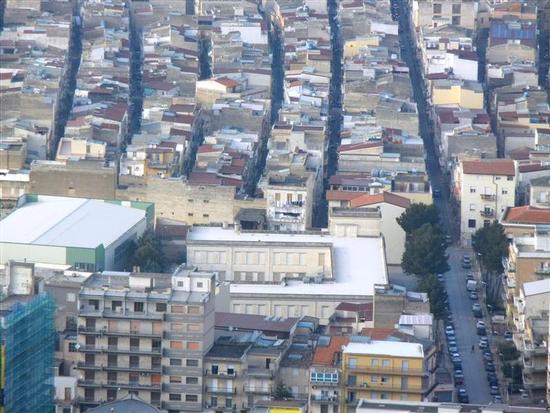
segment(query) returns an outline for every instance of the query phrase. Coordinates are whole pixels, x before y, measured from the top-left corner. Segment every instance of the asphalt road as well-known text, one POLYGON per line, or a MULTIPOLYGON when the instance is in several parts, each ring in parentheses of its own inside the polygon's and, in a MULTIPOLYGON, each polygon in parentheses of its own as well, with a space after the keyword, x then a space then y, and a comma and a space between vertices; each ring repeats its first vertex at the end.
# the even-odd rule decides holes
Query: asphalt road
POLYGON ((449 261, 451 269, 445 276, 445 283, 449 297, 450 307, 453 317, 458 347, 462 359, 462 363, 465 379, 465 387, 469 395, 470 403, 487 403, 492 400, 482 358, 482 354, 478 347, 478 339, 476 328, 477 319, 473 316, 472 307, 473 302, 469 297, 466 287, 466 270, 461 269, 461 262, 463 255, 467 254, 471 256, 471 251, 451 246, 448 251, 450 256, 449 261), (471 352, 471 345, 475 345, 475 352, 471 352))

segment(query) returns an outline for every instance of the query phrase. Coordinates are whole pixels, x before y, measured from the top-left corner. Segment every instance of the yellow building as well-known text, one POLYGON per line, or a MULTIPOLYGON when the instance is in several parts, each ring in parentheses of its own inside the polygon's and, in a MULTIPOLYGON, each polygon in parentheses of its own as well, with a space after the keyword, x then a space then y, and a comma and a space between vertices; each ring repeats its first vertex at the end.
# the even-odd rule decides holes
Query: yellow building
POLYGON ((441 79, 432 81, 431 85, 432 105, 453 106, 471 109, 483 109, 484 99, 484 94, 483 89, 480 83, 472 81, 441 79))
POLYGON ((376 399, 399 400, 421 401, 425 392, 424 379, 427 375, 424 365, 424 350, 422 345, 417 343, 386 341, 370 341, 366 342, 352 342, 346 345, 343 350, 343 369, 345 392, 345 398, 341 404, 341 413, 354 412, 358 402, 362 399, 376 399))
POLYGON ((365 48, 374 47, 378 47, 380 42, 380 36, 376 35, 366 37, 350 39, 345 42, 343 56, 345 59, 354 57, 362 53, 365 48))

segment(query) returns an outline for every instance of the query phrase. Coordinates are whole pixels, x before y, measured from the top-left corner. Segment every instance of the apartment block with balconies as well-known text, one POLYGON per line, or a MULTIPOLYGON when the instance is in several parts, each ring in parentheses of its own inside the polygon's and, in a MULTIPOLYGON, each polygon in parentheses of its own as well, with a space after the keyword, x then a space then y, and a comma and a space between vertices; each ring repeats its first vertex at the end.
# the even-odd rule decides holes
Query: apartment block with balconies
POLYGON ((364 399, 401 400, 421 401, 428 390, 427 385, 428 369, 425 363, 425 356, 422 344, 390 341, 367 341, 351 342, 342 349, 343 388, 346 393, 341 396, 340 406, 343 413, 355 411, 358 401, 364 399))
POLYGON ((270 230, 295 232, 300 231, 304 231, 311 228, 312 210, 313 201, 314 179, 313 173, 305 176, 291 175, 286 175, 282 176, 276 175, 269 176, 267 180, 267 184, 264 190, 267 203, 267 216, 268 226, 270 230))
POLYGON ((458 166, 455 176, 455 195, 460 205, 461 223, 461 242, 467 246, 471 245, 471 237, 477 230, 500 218, 507 207, 514 207, 516 190, 516 173, 514 161, 510 160, 488 160, 462 161, 458 166))
POLYGON ((179 267, 173 274, 125 273, 95 273, 85 282, 79 296, 79 304, 77 345, 79 357, 78 368, 78 405, 83 409, 132 394, 151 404, 164 410, 177 411, 201 411, 203 406, 202 391, 203 358, 212 345, 214 338, 214 293, 213 274, 198 271, 188 267, 179 267))

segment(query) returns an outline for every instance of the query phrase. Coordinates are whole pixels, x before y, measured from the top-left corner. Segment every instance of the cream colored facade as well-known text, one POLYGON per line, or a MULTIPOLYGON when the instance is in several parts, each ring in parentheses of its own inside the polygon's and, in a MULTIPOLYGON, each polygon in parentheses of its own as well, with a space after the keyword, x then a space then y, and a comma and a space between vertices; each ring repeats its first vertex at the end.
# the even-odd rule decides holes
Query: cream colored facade
POLYGON ((224 281, 239 282, 278 283, 285 279, 302 279, 307 276, 321 275, 325 279, 330 280, 334 278, 333 269, 333 252, 330 243, 308 244, 293 242, 283 243, 247 242, 199 241, 187 240, 187 261, 205 270, 212 271, 218 274, 218 279, 224 281))
POLYGON ((483 109, 484 101, 484 93, 478 82, 471 82, 467 85, 460 81, 454 82, 444 80, 442 81, 434 81, 431 88, 432 102, 434 105, 449 106, 456 106, 471 109, 483 109))
POLYGON ((346 41, 344 45, 344 50, 343 55, 344 59, 348 59, 356 56, 362 53, 362 49, 370 47, 379 47, 380 37, 378 36, 370 36, 368 37, 351 39, 346 41))
POLYGON ((488 174, 468 174, 463 172, 461 163, 459 167, 459 177, 461 229, 461 241, 463 245, 471 245, 471 235, 486 224, 499 219, 507 207, 513 207, 515 204, 516 182, 516 175, 512 176, 488 174))
POLYGON ((476 27, 476 19, 478 12, 478 0, 412 0, 412 19, 415 27, 438 27, 446 24, 459 26, 474 30, 476 27))

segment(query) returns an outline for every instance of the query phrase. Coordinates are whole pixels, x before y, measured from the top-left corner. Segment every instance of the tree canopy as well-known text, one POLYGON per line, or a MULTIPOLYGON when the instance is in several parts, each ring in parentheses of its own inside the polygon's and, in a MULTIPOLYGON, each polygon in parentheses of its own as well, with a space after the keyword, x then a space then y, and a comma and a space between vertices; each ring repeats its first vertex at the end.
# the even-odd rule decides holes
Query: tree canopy
POLYGON ((433 274, 430 274, 426 276, 421 278, 418 285, 419 290, 428 294, 430 305, 430 310, 436 318, 443 318, 447 313, 447 308, 445 303, 445 299, 447 296, 446 290, 442 284, 437 278, 437 276, 433 274))
POLYGON ((474 250, 478 255, 482 264, 484 269, 489 272, 499 274, 503 272, 502 258, 508 256, 508 247, 509 243, 504 231, 504 227, 496 221, 477 230, 472 236, 472 242, 474 250))
POLYGON ((436 225, 438 222, 438 213, 435 205, 428 205, 421 203, 414 203, 408 208, 407 208, 401 216, 396 219, 398 223, 408 235, 425 224, 436 225))
POLYGON ((162 272, 164 268, 165 259, 160 241, 156 236, 153 231, 148 230, 139 238, 132 257, 130 261, 132 266, 138 266, 142 272, 162 272))
POLYGON ((405 273, 422 276, 447 272, 450 268, 448 264, 448 257, 446 254, 446 244, 444 235, 438 227, 434 226, 429 223, 425 223, 410 234, 407 238, 405 246, 405 251, 402 258, 402 267, 405 273))

